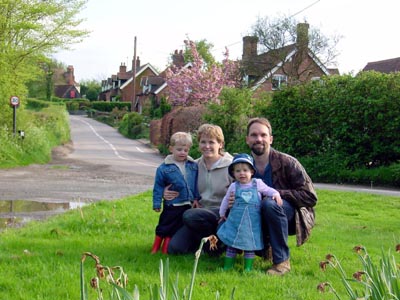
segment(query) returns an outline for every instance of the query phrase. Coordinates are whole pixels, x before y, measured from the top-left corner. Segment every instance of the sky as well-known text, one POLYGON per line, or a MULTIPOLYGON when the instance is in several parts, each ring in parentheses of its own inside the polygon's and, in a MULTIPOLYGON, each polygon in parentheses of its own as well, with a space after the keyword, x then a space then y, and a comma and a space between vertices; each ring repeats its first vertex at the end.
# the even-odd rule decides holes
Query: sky
POLYGON ((136 53, 142 65, 149 63, 161 72, 168 64, 170 54, 177 50, 184 49, 184 40, 188 38, 195 41, 206 40, 214 45, 211 53, 220 62, 226 46, 229 50, 231 59, 240 59, 242 54, 242 38, 251 32, 251 28, 259 17, 277 18, 281 16, 293 16, 299 22, 306 21, 312 27, 318 28, 325 36, 340 35, 342 37, 336 48, 340 55, 336 58, 337 65, 327 67, 337 67, 341 74, 358 72, 370 62, 400 57, 400 41, 397 32, 400 27, 400 20, 398 16, 400 0, 281 0, 277 1, 265 0, 203 0, 199 1, 185 0, 152 0, 148 1, 128 0, 89 0, 85 8, 78 16, 84 20, 79 28, 89 30, 90 34, 83 42, 71 46, 71 50, 58 52, 53 57, 63 63, 74 67, 76 81, 105 79, 118 72, 120 64, 124 62, 131 71, 136 39, 136 53))

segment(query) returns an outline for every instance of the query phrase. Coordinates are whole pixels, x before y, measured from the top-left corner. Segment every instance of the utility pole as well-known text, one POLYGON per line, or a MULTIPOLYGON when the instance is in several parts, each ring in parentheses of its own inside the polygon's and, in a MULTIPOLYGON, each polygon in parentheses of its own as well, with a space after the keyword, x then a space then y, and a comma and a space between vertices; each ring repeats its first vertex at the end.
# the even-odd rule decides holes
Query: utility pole
POLYGON ((136 101, 136 71, 137 67, 136 66, 137 62, 136 53, 136 35, 134 38, 134 55, 133 62, 134 60, 132 72, 133 72, 133 98, 131 102, 131 112, 135 111, 134 110, 134 106, 136 101))

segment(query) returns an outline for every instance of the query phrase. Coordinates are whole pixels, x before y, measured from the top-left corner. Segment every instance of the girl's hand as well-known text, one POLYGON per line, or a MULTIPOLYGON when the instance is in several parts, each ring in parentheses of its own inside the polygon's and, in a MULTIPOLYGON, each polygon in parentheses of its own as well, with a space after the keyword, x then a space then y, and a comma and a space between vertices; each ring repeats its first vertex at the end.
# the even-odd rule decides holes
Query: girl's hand
POLYGON ((218 219, 218 224, 220 224, 222 222, 226 221, 226 217, 225 216, 221 216, 219 220, 218 219))
POLYGON ((282 206, 283 204, 283 202, 279 193, 277 193, 273 195, 272 198, 279 206, 282 206))
POLYGON ((169 188, 173 185, 171 184, 167 186, 166 186, 163 193, 163 198, 168 201, 172 200, 179 196, 179 192, 169 190, 169 188))
POLYGON ((162 210, 159 208, 153 209, 155 212, 160 212, 162 210))

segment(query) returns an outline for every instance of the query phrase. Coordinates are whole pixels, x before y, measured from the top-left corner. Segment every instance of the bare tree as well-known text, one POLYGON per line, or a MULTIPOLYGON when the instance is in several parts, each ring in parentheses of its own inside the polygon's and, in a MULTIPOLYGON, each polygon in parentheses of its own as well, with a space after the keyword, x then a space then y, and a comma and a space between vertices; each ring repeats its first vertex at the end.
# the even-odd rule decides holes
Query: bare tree
MULTIPOLYGON (((307 63, 307 55, 324 66, 336 67, 336 59, 339 53, 337 52, 336 47, 342 36, 338 35, 326 36, 317 28, 311 27, 305 22, 301 23, 291 17, 283 16, 278 18, 263 17, 259 17, 251 29, 251 35, 257 38, 260 47, 259 52, 263 52, 268 53, 270 66, 264 66, 264 71, 271 67, 277 62, 281 63, 281 70, 292 79, 292 83, 296 83, 301 78, 305 78, 307 74, 311 74, 309 68, 311 68, 310 59, 307 63), (288 55, 295 49, 295 56, 288 59, 288 55), (307 25, 301 27, 300 24, 307 25)), ((256 64, 266 64, 266 60, 259 60, 256 64)))

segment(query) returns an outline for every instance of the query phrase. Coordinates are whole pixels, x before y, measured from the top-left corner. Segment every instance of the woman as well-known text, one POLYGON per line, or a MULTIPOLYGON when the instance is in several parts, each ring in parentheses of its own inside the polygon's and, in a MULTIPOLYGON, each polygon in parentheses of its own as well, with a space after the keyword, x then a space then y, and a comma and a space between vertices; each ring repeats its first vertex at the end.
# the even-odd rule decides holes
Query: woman
MULTIPOLYGON (((222 200, 232 180, 228 172, 228 168, 232 161, 232 156, 228 153, 223 151, 224 145, 224 138, 222 130, 219 126, 210 124, 202 124, 198 130, 198 135, 199 149, 202 154, 200 158, 196 160, 198 164, 198 189, 201 197, 199 201, 194 201, 193 208, 186 211, 183 216, 183 227, 177 231, 170 241, 168 249, 168 254, 180 254, 194 252, 198 249, 202 238, 216 233, 219 217, 219 208, 222 200)), ((164 192, 164 199, 171 200, 177 197, 178 193, 174 191, 170 191, 167 187, 164 192)))

